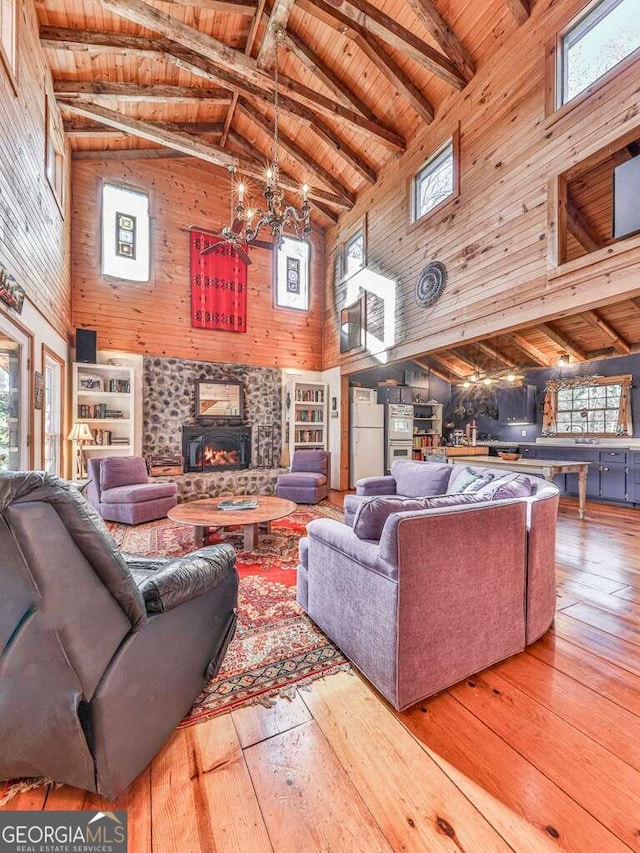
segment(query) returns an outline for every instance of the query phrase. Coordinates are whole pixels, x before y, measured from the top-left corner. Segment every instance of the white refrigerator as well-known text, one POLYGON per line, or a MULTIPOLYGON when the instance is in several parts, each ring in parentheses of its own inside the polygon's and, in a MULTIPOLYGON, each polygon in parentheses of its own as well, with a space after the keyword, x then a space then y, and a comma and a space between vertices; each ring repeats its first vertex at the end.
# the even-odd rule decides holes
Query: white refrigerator
POLYGON ((350 388, 350 487, 355 488, 357 480, 367 477, 384 475, 384 406, 377 403, 377 389, 355 388, 350 388))

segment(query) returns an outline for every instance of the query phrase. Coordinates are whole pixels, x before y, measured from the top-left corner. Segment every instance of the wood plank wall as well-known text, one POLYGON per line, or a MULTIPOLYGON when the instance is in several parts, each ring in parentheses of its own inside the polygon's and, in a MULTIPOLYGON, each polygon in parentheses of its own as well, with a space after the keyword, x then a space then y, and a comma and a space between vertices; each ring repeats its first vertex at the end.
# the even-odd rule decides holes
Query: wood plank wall
MULTIPOLYGON (((62 126, 52 94, 51 75, 39 42, 37 19, 33 0, 21 0, 18 4, 18 69, 15 93, 4 67, 0 64, 0 261, 25 289, 28 298, 59 334, 66 338, 70 329, 71 301, 69 229, 69 209, 60 211, 45 173, 45 96, 49 95, 55 125, 62 136, 62 126)), ((67 148, 65 161, 69 164, 69 152, 67 148)))
POLYGON ((73 234, 72 261, 74 326, 97 329, 99 348, 212 361, 319 370, 322 365, 322 339, 324 259, 322 238, 317 234, 312 241, 311 310, 307 313, 274 308, 272 300, 272 252, 264 249, 250 249, 252 263, 248 272, 248 332, 244 333, 191 329, 190 316, 189 259, 189 228, 193 226, 216 232, 229 223, 229 179, 225 170, 184 159, 155 159, 118 161, 75 160, 73 166, 73 234), (103 179, 120 182, 149 191, 152 220, 152 272, 149 284, 105 280, 100 274, 100 187, 103 179))
POLYGON ((532 17, 480 66, 474 79, 462 93, 454 93, 439 107, 435 122, 418 135, 408 152, 383 170, 377 185, 360 196, 358 203, 328 235, 324 367, 340 364, 345 374, 379 363, 366 353, 339 356, 338 347, 339 311, 333 281, 334 255, 340 242, 366 214, 368 223, 368 258, 370 267, 398 281, 394 346, 388 360, 404 358, 541 319, 575 312, 578 308, 618 301, 624 293, 637 293, 640 285, 640 248, 637 244, 612 254, 610 248, 555 270, 548 260, 548 236, 555 228, 554 216, 547 224, 548 180, 640 125, 637 62, 555 123, 545 119, 545 56, 549 40, 586 5, 587 0, 538 0, 532 6, 532 17), (420 166, 459 126, 461 134, 461 194, 425 224, 409 231, 407 182, 420 166), (450 275, 445 293, 435 307, 425 310, 415 303, 414 290, 419 271, 431 260, 445 261, 450 275))

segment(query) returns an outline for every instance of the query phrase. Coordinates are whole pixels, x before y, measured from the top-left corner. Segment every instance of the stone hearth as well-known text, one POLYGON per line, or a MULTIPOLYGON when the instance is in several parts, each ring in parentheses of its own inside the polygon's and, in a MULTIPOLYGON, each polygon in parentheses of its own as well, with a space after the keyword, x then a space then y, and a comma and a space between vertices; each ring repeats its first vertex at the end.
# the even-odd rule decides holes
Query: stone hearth
POLYGON ((286 468, 268 469, 254 469, 234 471, 232 470, 207 474, 196 473, 172 476, 152 477, 153 481, 164 482, 175 482, 178 486, 178 499, 179 503, 210 497, 219 497, 225 495, 256 494, 271 495, 275 494, 276 481, 279 475, 288 472, 286 468))

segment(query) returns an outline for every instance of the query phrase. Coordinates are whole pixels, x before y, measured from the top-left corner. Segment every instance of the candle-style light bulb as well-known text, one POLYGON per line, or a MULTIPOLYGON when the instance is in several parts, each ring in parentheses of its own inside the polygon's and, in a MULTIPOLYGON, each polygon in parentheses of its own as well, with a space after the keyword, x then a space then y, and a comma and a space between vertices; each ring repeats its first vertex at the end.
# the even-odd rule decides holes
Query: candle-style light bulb
POLYGON ((266 176, 267 186, 271 188, 273 177, 273 172, 271 168, 267 168, 266 172, 266 176))
POLYGON ((304 202, 308 201, 309 187, 308 183, 304 183, 302 187, 303 200, 304 202))
POLYGON ((250 209, 246 211, 246 221, 250 223, 254 215, 254 211, 250 209))
POLYGON ((242 204, 244 200, 245 186, 242 182, 238 184, 238 201, 242 204))
POLYGON ((514 374, 508 374, 506 378, 507 378, 507 381, 512 382, 514 382, 516 377, 515 376, 514 374))

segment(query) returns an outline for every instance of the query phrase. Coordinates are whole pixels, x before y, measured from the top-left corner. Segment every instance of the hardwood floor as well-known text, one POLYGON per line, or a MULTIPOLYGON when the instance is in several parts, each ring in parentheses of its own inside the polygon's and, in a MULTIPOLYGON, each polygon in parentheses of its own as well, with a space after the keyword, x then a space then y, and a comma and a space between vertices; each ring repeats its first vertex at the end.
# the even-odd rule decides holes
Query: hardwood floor
MULTIPOLYGON (((176 733, 116 805, 129 811, 130 853, 189 853, 286 851, 392 851, 489 853, 512 850, 539 853, 555 850, 602 853, 640 848, 640 511, 588 504, 586 522, 578 521, 575 502, 562 502, 557 543, 558 611, 552 631, 526 651, 402 713, 395 713, 361 677, 342 673, 316 682, 289 702, 281 699, 271 708, 252 706, 176 733)), ((9 809, 74 809, 115 807, 98 797, 68 787, 36 789, 13 798, 9 809)))

